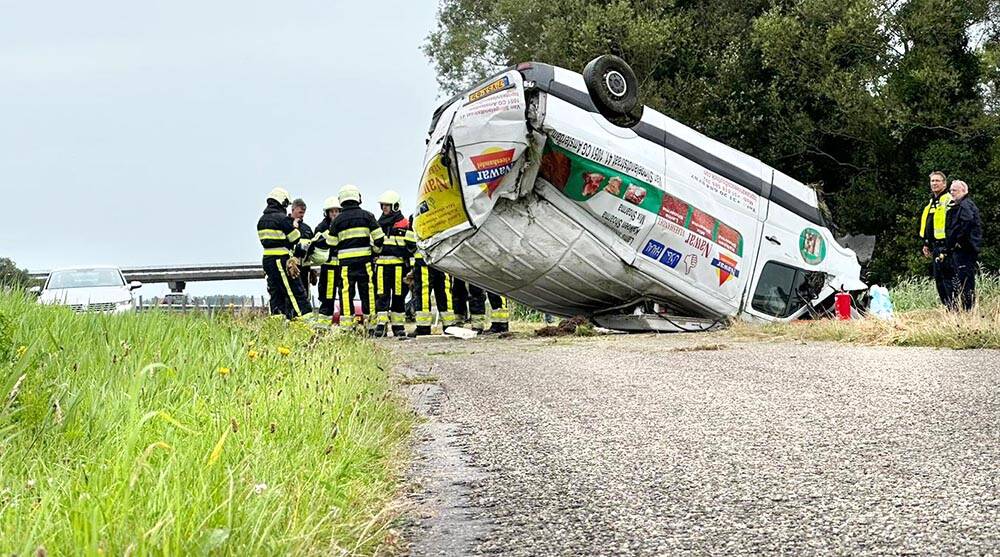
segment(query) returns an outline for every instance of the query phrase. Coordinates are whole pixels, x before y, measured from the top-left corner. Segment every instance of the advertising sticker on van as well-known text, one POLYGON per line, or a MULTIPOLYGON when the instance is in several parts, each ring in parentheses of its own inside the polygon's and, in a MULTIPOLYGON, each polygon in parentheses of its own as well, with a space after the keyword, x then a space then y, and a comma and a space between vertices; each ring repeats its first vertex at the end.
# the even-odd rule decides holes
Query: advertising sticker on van
POLYGON ((721 286, 734 277, 739 277, 739 272, 737 268, 737 261, 725 255, 720 253, 717 258, 713 258, 711 265, 716 268, 716 273, 719 280, 719 286, 721 286))
POLYGON ((814 265, 821 263, 825 259, 826 253, 826 243, 820 232, 813 228, 805 228, 800 235, 799 244, 800 253, 804 261, 809 264, 814 265))
POLYGON ((481 154, 471 156, 470 158, 475 170, 466 172, 465 177, 466 184, 470 186, 484 184, 486 185, 488 195, 491 196, 503 178, 512 168, 515 153, 515 149, 503 149, 495 147, 484 150, 481 154))

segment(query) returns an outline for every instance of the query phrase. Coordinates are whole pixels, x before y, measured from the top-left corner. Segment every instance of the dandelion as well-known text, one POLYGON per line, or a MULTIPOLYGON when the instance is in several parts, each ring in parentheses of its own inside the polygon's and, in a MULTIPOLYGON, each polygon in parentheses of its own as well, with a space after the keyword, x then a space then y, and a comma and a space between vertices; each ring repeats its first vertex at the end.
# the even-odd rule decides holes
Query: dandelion
POLYGON ((27 351, 27 347, 24 345, 20 345, 16 350, 16 357, 17 359, 21 359, 27 351))
POLYGON ((267 484, 262 482, 262 483, 255 484, 253 488, 255 494, 260 494, 264 492, 267 488, 267 484))
POLYGON ((249 350, 247 354, 248 358, 251 360, 253 360, 259 357, 259 352, 256 350, 249 350))
POLYGON ((231 369, 227 367, 219 367, 218 369, 218 373, 224 377, 229 375, 231 371, 231 369))
POLYGON ((288 348, 283 346, 279 346, 277 349, 278 353, 282 355, 282 356, 286 356, 290 354, 291 350, 288 348))

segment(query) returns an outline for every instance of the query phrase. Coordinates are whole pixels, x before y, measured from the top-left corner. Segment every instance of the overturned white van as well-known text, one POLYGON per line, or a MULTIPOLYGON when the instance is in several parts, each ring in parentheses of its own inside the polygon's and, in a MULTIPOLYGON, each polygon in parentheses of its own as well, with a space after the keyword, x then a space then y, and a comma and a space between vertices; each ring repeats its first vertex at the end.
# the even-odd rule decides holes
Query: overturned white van
POLYGON ((814 190, 756 159, 709 138, 639 103, 632 69, 612 55, 593 60, 581 74, 541 63, 523 63, 446 102, 433 115, 413 227, 431 264, 465 280, 555 315, 587 315, 600 325, 625 330, 702 330, 734 316, 752 320, 789 320, 829 308, 836 291, 858 292, 868 288, 859 278, 860 266, 854 252, 837 244, 821 215, 814 190))

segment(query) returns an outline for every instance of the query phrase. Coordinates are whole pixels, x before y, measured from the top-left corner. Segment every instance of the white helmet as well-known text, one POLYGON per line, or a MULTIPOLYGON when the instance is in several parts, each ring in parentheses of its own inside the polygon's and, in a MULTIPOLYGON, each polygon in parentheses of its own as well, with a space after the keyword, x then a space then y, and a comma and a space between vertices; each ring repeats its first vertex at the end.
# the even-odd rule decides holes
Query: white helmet
POLYGON ((267 199, 272 199, 279 202, 281 205, 286 206, 290 203, 290 195, 287 190, 281 187, 275 187, 268 193, 267 199))
POLYGON ((357 187, 351 184, 347 184, 340 189, 338 194, 338 198, 341 204, 347 201, 353 201, 361 204, 361 192, 357 187))
POLYGON ((341 209, 340 200, 335 196, 330 196, 324 200, 323 205, 323 212, 331 209, 341 209))
POLYGON ((386 190, 378 199, 378 203, 391 206, 393 210, 398 210, 400 201, 401 200, 400 196, 397 192, 390 190, 386 190))

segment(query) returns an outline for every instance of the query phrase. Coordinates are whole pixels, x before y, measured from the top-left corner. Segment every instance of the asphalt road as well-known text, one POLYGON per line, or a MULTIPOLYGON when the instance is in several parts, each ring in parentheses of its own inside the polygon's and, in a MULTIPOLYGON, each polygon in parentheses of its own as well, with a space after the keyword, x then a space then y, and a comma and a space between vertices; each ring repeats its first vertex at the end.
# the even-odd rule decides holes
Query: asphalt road
POLYGON ((409 535, 413 555, 615 555, 792 553, 797 554, 1000 554, 1000 352, 735 341, 722 335, 621 335, 595 338, 384 341, 396 352, 401 373, 418 378, 410 388, 416 405, 428 418, 417 445, 413 471, 415 511, 409 535))

